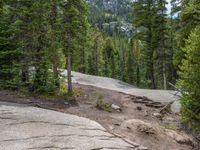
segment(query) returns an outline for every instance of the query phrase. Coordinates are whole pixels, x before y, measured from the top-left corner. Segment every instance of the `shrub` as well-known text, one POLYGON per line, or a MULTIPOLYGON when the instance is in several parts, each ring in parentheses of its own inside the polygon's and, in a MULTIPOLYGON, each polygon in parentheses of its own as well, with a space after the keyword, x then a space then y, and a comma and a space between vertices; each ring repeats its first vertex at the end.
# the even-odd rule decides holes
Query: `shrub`
POLYGON ((100 110, 102 110, 108 112, 110 111, 110 105, 108 103, 107 104, 103 98, 103 96, 99 96, 98 98, 96 107, 100 110))

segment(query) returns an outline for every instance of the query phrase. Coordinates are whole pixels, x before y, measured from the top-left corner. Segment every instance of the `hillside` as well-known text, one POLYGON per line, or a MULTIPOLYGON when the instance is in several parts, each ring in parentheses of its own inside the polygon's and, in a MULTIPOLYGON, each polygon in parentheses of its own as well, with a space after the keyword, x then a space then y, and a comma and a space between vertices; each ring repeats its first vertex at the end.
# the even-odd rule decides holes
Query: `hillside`
POLYGON ((133 34, 134 30, 134 29, 131 23, 132 2, 131 1, 133 0, 122 0, 124 1, 118 0, 87 0, 87 4, 88 3, 90 7, 90 11, 89 20, 92 25, 96 26, 105 32, 109 35, 113 35, 115 33, 119 34, 123 36, 129 36, 129 37, 133 34))

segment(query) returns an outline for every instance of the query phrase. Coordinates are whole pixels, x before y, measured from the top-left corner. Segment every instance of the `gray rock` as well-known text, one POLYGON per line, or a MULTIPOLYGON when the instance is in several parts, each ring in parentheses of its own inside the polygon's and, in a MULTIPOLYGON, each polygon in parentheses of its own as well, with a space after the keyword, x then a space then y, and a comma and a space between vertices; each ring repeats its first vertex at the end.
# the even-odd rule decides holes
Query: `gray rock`
POLYGON ((152 125, 153 124, 140 120, 136 119, 133 119, 129 120, 125 120, 124 123, 123 121, 121 125, 122 129, 130 129, 133 134, 139 132, 147 134, 155 134, 159 133, 159 131, 156 126, 152 125))
POLYGON ((148 150, 148 148, 146 147, 141 146, 136 149, 138 150, 148 150))
POLYGON ((114 136, 109 133, 98 123, 89 119, 67 114, 62 113, 54 111, 14 104, 0 102, 0 150, 11 150, 40 149, 67 149, 78 150, 101 149, 125 149, 123 150, 136 149, 132 145, 118 137, 114 136))
POLYGON ((112 104, 111 107, 113 109, 117 111, 121 112, 121 107, 117 106, 119 105, 112 104))
POLYGON ((158 113, 153 113, 153 117, 154 116, 160 119, 162 118, 162 114, 158 113))
POLYGON ((167 130, 165 130, 167 135, 173 139, 178 143, 180 144, 184 144, 192 146, 195 145, 195 141, 193 141, 192 137, 189 136, 184 133, 179 133, 173 130, 165 129, 167 130))

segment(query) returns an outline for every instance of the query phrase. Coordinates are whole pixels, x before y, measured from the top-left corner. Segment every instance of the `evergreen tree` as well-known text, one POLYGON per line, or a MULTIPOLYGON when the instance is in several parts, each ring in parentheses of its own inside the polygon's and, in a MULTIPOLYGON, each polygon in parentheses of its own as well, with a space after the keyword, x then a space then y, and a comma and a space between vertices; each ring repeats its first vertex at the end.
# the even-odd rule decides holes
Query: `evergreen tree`
POLYGON ((128 56, 127 61, 127 68, 126 72, 127 76, 127 82, 131 84, 134 84, 134 75, 135 69, 134 71, 135 63, 132 49, 130 49, 128 53, 128 54, 127 58, 128 56))
POLYGON ((50 13, 49 19, 50 27, 49 31, 50 35, 50 59, 52 63, 53 72, 54 78, 53 80, 55 81, 55 86, 59 87, 60 84, 59 73, 58 69, 60 60, 59 52, 59 45, 58 41, 59 37, 58 22, 58 9, 57 11, 58 5, 58 0, 51 0, 50 13))
POLYGON ((104 38, 101 32, 100 33, 97 29, 93 29, 92 31, 91 29, 90 36, 91 38, 90 39, 91 41, 89 54, 87 55, 89 55, 88 60, 88 73, 94 75, 102 75, 103 61, 103 50, 104 42, 103 38, 104 38))
POLYGON ((81 44, 84 35, 83 32, 85 32, 84 29, 87 28, 86 15, 87 17, 87 9, 85 1, 81 0, 75 0, 77 1, 71 0, 67 0, 69 1, 63 1, 61 5, 61 7, 63 14, 63 23, 64 29, 63 27, 64 39, 64 53, 67 61, 68 79, 68 92, 71 93, 72 93, 71 73, 72 66, 71 63, 71 59, 73 55, 79 53, 79 44, 81 44))
POLYGON ((103 52, 103 57, 105 62, 104 63, 104 75, 109 77, 113 77, 114 79, 115 75, 115 68, 116 70, 115 66, 116 68, 115 63, 115 56, 114 47, 111 39, 109 37, 106 41, 105 46, 103 52))
POLYGON ((134 81, 135 81, 137 86, 140 87, 141 77, 140 71, 141 61, 141 51, 142 47, 140 39, 139 41, 136 37, 134 38, 132 38, 131 41, 131 50, 133 54, 131 55, 133 55, 132 62, 134 59, 134 69, 135 73, 134 77, 135 77, 134 81))
POLYGON ((152 88, 156 88, 155 73, 154 68, 155 68, 154 64, 155 64, 153 55, 155 50, 152 44, 153 44, 153 23, 152 21, 155 15, 155 10, 154 1, 152 0, 145 0, 139 1, 141 0, 137 0, 134 2, 133 9, 133 24, 139 31, 139 39, 145 44, 144 55, 145 55, 144 60, 146 64, 146 77, 147 81, 150 80, 150 85, 148 85, 152 88))
POLYGON ((13 37, 14 29, 12 25, 11 14, 10 14, 8 9, 5 8, 7 4, 7 3, 1 0, 0 3, 0 47, 0 87, 3 88, 17 88, 19 83, 18 81, 19 73, 19 68, 17 65, 18 61, 19 63, 20 56, 20 52, 17 48, 16 45, 17 45, 16 41, 13 40, 13 37))
MULTIPOLYGON (((118 36, 115 34, 113 38, 112 37, 113 44, 115 51, 115 59, 116 71, 115 71, 117 74, 116 78, 126 82, 128 82, 127 77, 128 79, 127 74, 128 70, 126 69, 128 68, 127 64, 128 60, 127 62, 128 53, 130 52, 130 48, 129 43, 127 38, 122 37, 118 36)), ((129 67, 134 67, 132 66, 131 66, 129 67)), ((131 72, 130 74, 132 74, 131 72)))
POLYGON ((20 57, 20 62, 19 64, 21 72, 21 80, 26 87, 30 90, 34 92, 45 93, 51 92, 51 83, 50 79, 51 75, 50 66, 49 68, 50 62, 48 56, 48 9, 49 3, 45 3, 41 0, 35 1, 31 1, 22 0, 15 2, 11 2, 10 5, 13 21, 13 25, 16 30, 14 35, 14 39, 18 44, 18 48, 22 53, 20 57))
POLYGON ((166 6, 167 2, 164 0, 157 0, 154 5, 154 9, 155 13, 153 17, 152 27, 153 25, 152 34, 153 35, 152 42, 152 47, 154 50, 154 61, 156 65, 155 68, 157 74, 155 74, 155 76, 157 79, 156 83, 161 85, 159 86, 163 88, 163 89, 167 89, 167 62, 168 54, 167 52, 168 48, 166 44, 167 40, 168 33, 167 28, 167 17, 166 10, 167 12, 166 6), (161 82, 161 83, 158 82, 162 81, 161 82))
POLYGON ((180 30, 177 35, 177 49, 175 49, 174 58, 174 65, 175 65, 177 69, 179 69, 178 67, 181 63, 181 62, 184 57, 184 53, 182 50, 182 49, 185 45, 185 40, 187 40, 189 36, 191 31, 198 25, 199 25, 200 21, 199 19, 200 17, 200 5, 198 0, 184 0, 180 2, 182 3, 181 4, 179 10, 181 9, 180 16, 181 18, 180 22, 181 26, 180 30))
POLYGON ((180 66, 180 73, 179 71, 180 78, 178 81, 178 85, 182 88, 184 92, 181 99, 182 108, 181 110, 183 119, 191 126, 189 127, 194 127, 200 130, 200 100, 199 102, 200 96, 200 60, 200 41, 199 43, 200 35, 200 26, 198 25, 192 32, 189 38, 186 42, 186 46, 182 49, 185 55, 181 65, 180 66))

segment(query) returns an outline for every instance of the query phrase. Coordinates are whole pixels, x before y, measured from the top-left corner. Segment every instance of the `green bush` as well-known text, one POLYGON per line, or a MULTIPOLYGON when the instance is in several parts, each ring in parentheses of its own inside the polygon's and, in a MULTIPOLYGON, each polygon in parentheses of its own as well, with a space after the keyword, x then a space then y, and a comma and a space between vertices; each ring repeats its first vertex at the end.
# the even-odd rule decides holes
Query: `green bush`
POLYGON ((100 110, 102 110, 108 112, 110 111, 110 105, 108 103, 107 104, 103 98, 103 96, 99 96, 98 98, 96 107, 100 110))

